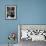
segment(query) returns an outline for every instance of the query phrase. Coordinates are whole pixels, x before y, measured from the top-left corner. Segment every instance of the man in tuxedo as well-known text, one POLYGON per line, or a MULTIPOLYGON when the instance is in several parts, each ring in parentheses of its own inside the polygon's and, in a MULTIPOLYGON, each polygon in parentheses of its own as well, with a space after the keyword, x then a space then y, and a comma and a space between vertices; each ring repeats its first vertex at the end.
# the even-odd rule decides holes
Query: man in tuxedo
POLYGON ((16 9, 13 7, 7 7, 7 17, 14 18, 15 14, 14 10, 16 9))

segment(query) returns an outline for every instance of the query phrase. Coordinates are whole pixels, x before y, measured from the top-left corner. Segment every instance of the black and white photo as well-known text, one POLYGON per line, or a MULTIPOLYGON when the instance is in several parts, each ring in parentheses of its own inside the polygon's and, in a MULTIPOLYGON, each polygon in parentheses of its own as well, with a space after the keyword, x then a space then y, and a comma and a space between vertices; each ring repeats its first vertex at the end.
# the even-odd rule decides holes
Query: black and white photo
POLYGON ((16 19, 16 6, 14 5, 9 5, 7 6, 6 4, 6 19, 16 19))

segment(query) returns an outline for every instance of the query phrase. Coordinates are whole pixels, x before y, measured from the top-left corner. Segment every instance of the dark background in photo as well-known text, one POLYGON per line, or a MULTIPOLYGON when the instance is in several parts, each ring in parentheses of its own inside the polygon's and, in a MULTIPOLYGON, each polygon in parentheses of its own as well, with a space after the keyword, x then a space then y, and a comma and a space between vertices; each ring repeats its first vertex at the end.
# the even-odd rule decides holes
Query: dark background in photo
POLYGON ((14 12, 15 8, 13 7, 7 7, 7 17, 10 16, 10 17, 14 17, 15 15, 15 10, 14 12))

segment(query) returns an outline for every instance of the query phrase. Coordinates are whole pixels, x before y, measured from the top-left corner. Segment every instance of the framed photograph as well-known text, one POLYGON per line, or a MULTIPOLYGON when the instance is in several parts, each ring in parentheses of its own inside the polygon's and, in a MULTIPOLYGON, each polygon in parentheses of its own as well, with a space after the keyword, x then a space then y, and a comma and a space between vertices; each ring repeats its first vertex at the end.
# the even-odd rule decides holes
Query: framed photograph
POLYGON ((15 20, 16 18, 16 5, 6 5, 6 9, 5 7, 6 11, 6 14, 5 19, 8 20, 15 20))

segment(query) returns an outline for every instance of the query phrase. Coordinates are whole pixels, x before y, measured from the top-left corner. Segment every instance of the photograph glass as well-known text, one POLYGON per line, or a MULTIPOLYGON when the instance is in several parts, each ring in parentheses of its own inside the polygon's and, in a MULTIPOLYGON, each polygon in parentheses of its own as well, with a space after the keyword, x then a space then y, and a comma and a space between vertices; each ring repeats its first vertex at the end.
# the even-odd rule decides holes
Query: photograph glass
POLYGON ((6 19, 16 19, 16 6, 11 5, 7 5, 9 6, 6 6, 6 19))

